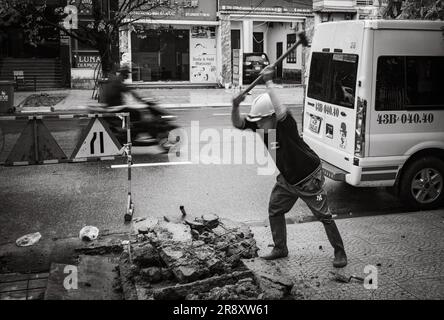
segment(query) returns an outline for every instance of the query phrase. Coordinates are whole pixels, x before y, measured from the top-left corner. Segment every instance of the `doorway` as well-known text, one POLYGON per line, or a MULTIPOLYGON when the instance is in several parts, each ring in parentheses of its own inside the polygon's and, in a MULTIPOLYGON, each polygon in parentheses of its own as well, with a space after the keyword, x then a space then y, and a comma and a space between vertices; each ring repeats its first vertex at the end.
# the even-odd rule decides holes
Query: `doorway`
MULTIPOLYGON (((282 81, 283 73, 283 66, 282 68, 283 62, 280 62, 276 67, 276 80, 282 81)), ((276 60, 283 55, 283 42, 277 42, 276 45, 276 60)))
POLYGON ((253 52, 260 52, 260 53, 264 52, 264 33, 262 32, 253 32, 253 52))

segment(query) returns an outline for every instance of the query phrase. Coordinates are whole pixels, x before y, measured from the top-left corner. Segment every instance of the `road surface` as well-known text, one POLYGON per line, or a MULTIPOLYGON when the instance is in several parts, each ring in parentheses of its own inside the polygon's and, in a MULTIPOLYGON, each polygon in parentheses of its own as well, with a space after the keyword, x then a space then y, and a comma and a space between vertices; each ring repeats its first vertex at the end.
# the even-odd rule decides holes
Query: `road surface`
MULTIPOLYGON (((72 164, 61 164, 19 167, 0 167, 0 244, 10 242, 25 234, 39 231, 44 237, 57 238, 76 236, 84 225, 95 225, 103 232, 121 232, 130 227, 123 222, 127 196, 127 169, 111 167, 125 163, 123 159, 112 161, 72 164)), ((223 217, 255 224, 266 224, 268 200, 277 175, 258 175, 258 164, 201 164, 139 167, 133 169, 132 187, 136 209, 135 216, 180 216, 179 206, 183 205, 189 214, 198 215, 211 212, 223 217)), ((327 180, 326 185, 332 210, 340 218, 374 214, 395 213, 409 211, 385 188, 354 188, 344 183, 327 180)), ((213 127, 220 133, 231 128, 230 108, 187 108, 172 110, 178 117, 178 124, 189 132, 191 121, 198 121, 200 132, 213 127)), ((162 154, 159 147, 134 147, 134 163, 139 164, 169 162, 168 155, 162 154)), ((64 120, 52 125, 50 130, 58 135, 59 141, 67 141, 80 134, 82 124, 64 120)), ((311 218, 310 210, 299 200, 288 215, 288 223, 311 218)), ((292 111, 300 125, 301 107, 293 107, 292 111)), ((3 128, 7 138, 15 130, 21 132, 16 127, 3 128)), ((198 142, 200 150, 209 142, 198 142)), ((249 111, 244 108, 240 111, 244 113, 249 111)))

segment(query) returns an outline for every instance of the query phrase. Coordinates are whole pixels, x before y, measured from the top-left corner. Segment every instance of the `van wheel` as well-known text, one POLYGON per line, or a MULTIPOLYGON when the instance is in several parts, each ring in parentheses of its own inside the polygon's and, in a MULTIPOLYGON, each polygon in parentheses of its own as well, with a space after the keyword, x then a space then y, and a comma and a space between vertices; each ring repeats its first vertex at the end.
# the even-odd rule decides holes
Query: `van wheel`
POLYGON ((403 175, 400 186, 400 198, 409 205, 419 209, 432 209, 438 207, 443 200, 444 172, 444 162, 434 157, 429 157, 425 158, 422 158, 409 165, 409 166, 403 175))

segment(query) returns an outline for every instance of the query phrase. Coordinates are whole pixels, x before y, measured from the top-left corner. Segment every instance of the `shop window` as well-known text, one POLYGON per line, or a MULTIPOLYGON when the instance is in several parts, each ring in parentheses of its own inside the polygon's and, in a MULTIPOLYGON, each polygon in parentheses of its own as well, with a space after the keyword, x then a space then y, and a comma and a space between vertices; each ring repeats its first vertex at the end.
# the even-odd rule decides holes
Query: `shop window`
POLYGON ((132 43, 133 81, 189 81, 190 39, 190 30, 171 29, 146 30, 139 34, 133 32, 131 38, 132 43))
MULTIPOLYGON (((287 34, 287 49, 288 49, 296 43, 296 34, 287 34)), ((297 59, 297 50, 293 50, 287 57, 287 63, 295 64, 297 59)))

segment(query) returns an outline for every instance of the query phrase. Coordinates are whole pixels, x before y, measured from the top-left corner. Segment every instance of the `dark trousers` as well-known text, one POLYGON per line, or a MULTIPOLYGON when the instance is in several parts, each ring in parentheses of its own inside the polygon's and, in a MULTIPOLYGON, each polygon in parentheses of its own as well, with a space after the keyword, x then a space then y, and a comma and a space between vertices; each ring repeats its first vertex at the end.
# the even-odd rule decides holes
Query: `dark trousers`
POLYGON ((281 174, 278 175, 276 183, 271 194, 269 206, 269 217, 271 230, 275 247, 283 251, 287 251, 286 234, 286 224, 284 215, 292 208, 296 201, 300 198, 304 201, 318 220, 323 223, 328 239, 334 249, 335 255, 342 253, 345 255, 344 245, 338 229, 333 219, 327 203, 327 195, 323 187, 325 180, 321 166, 319 169, 315 172, 306 180, 302 184, 294 185, 289 184, 281 174))
POLYGON ((318 220, 324 223, 329 223, 333 220, 327 202, 327 194, 323 188, 325 180, 322 170, 320 167, 311 177, 299 185, 290 185, 281 174, 278 175, 276 183, 272 191, 269 204, 269 213, 270 217, 286 214, 294 205, 296 201, 300 198, 304 201, 318 220))

